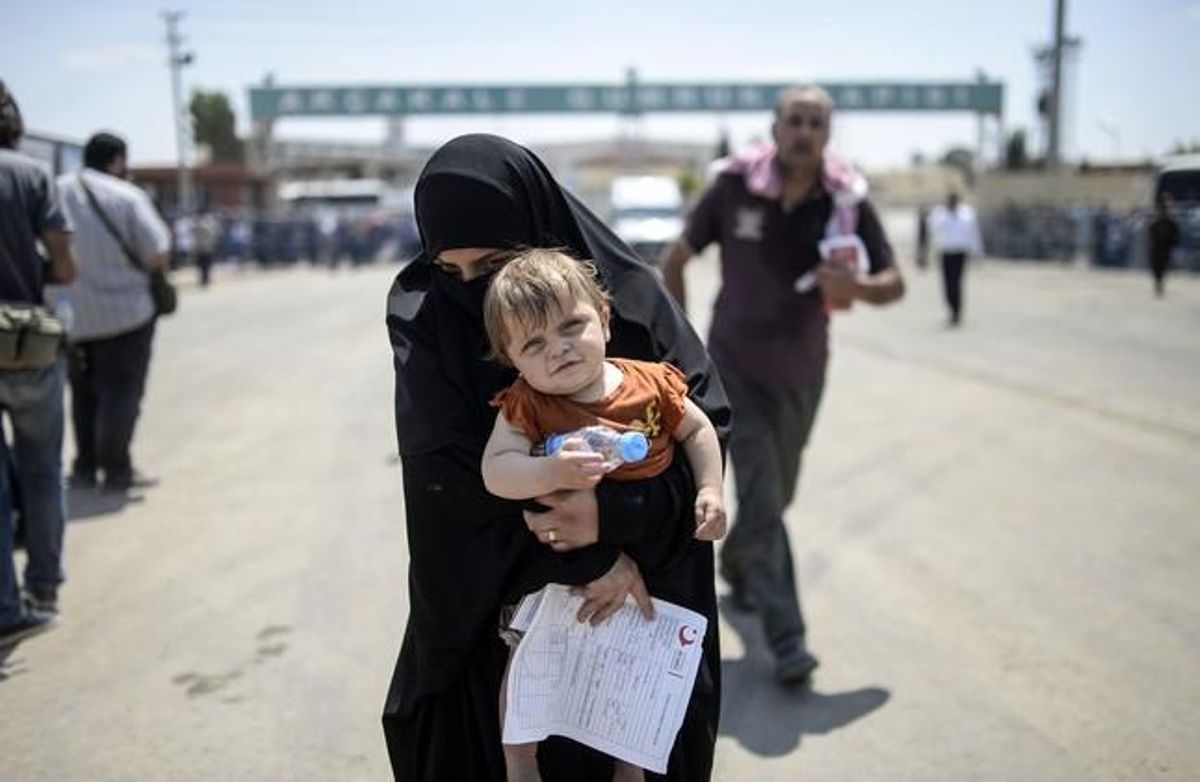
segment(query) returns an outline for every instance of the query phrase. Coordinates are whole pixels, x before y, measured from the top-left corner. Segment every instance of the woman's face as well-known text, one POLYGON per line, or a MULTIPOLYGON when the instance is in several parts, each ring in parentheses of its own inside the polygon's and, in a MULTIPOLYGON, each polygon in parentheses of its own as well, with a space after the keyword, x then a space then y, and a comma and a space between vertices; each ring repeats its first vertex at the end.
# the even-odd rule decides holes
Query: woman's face
POLYGON ((512 251, 498 248, 460 248, 441 251, 440 255, 434 259, 434 264, 442 271, 465 282, 486 276, 497 270, 512 257, 512 251))

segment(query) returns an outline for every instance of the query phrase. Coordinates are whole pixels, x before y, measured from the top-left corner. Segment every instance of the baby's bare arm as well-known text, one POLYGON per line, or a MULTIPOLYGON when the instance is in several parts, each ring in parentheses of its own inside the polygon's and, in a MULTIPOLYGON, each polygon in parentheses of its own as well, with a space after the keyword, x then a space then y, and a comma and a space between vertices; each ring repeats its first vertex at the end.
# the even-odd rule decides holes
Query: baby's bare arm
POLYGON ((689 399, 686 399, 684 416, 673 435, 675 440, 682 444, 693 473, 698 490, 707 488, 721 492, 723 482, 722 461, 719 443, 714 427, 700 408, 689 399))
POLYGON ((682 444, 695 478, 697 488, 696 513, 696 537, 705 540, 715 540, 724 536, 726 525, 726 517, 723 499, 723 471, 719 442, 714 428, 704 413, 690 399, 685 401, 685 414, 674 434, 675 439, 682 444))

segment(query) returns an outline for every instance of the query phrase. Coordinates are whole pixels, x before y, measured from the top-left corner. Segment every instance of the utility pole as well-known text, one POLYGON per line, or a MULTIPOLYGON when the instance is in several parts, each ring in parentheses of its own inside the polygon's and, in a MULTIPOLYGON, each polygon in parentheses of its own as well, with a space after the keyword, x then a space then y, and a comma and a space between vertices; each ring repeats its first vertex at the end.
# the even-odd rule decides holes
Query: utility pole
POLYGON ((1052 49, 1052 83, 1048 108, 1049 120, 1047 154, 1047 167, 1057 168, 1061 162, 1061 139, 1063 68, 1065 26, 1066 0, 1056 0, 1054 43, 1052 49))
MULTIPOLYGON (((974 160, 974 168, 977 175, 982 172, 984 168, 985 146, 985 130, 986 114, 976 111, 976 144, 974 160)), ((975 71, 976 80, 981 84, 985 83, 987 79, 985 71, 981 68, 977 67, 975 71)))
POLYGON ((166 39, 169 51, 168 62, 171 70, 173 101, 177 147, 177 198, 180 214, 187 215, 192 212, 192 182, 189 162, 190 142, 190 134, 188 119, 183 99, 182 68, 193 63, 194 53, 181 51, 182 37, 178 31, 178 23, 184 15, 184 11, 164 11, 163 16, 167 26, 166 39))

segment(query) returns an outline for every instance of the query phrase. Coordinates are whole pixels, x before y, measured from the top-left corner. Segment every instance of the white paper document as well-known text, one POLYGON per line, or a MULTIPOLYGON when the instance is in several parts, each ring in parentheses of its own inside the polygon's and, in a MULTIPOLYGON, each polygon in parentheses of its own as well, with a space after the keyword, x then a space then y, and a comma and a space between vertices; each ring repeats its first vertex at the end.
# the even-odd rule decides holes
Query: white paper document
POLYGON ((574 618, 584 599, 570 594, 567 586, 552 584, 525 599, 511 623, 514 628, 526 630, 510 664, 503 741, 508 744, 540 741, 552 734, 564 736, 654 772, 665 773, 673 742, 681 725, 699 664, 708 620, 704 616, 668 602, 653 599, 657 618, 646 622, 631 599, 603 624, 593 627, 574 618))
MULTIPOLYGON (((820 257, 824 260, 833 260, 843 263, 858 276, 867 275, 870 270, 869 252, 860 237, 854 234, 829 237, 821 240, 818 245, 820 257)), ((805 293, 815 288, 818 283, 815 271, 809 271, 794 281, 794 290, 799 293, 805 293)))

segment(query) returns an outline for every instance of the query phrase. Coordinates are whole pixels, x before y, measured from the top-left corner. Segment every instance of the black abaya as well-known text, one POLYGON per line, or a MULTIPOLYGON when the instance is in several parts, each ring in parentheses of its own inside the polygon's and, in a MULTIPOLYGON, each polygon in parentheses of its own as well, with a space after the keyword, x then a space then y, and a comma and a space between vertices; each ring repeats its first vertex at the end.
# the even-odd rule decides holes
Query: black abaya
MULTIPOLYGON (((515 378, 511 370, 489 361, 480 312, 486 279, 466 283, 436 269, 431 259, 444 249, 561 246, 593 260, 614 301, 610 356, 671 361, 687 375, 691 398, 710 416, 724 440, 730 413, 714 367, 695 334, 654 273, 569 193, 561 189, 538 159, 522 147, 494 136, 472 135, 450 141, 430 159, 417 185, 416 206, 425 252, 399 273, 390 293, 387 319, 396 373, 396 423, 405 484, 411 613, 386 703, 383 726, 397 780, 504 780, 504 765, 499 738, 498 693, 505 652, 495 633, 500 602, 548 581, 585 584, 606 572, 622 549, 655 566, 643 572, 650 594, 697 610, 710 619, 704 655, 689 708, 672 753, 666 778, 648 773, 647 779, 708 780, 719 715, 720 664, 711 544, 692 539, 694 484, 682 453, 662 476, 640 482, 602 482, 597 490, 601 543, 563 556, 538 543, 525 527, 520 504, 492 497, 483 487, 479 462, 495 416, 487 401, 515 378)), ((564 738, 544 741, 538 758, 546 781, 611 779, 611 760, 564 738)))

